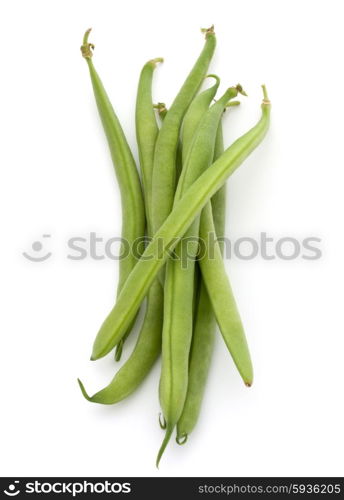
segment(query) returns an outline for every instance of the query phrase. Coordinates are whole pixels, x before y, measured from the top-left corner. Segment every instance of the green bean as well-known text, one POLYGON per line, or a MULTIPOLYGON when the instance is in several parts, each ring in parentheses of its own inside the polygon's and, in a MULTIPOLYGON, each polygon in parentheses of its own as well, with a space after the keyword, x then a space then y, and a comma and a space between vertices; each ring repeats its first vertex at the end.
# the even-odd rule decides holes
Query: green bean
MULTIPOLYGON (((197 95, 190 105, 185 115, 182 126, 182 131, 181 142, 179 139, 178 141, 176 157, 176 175, 178 181, 181 172, 183 163, 186 159, 186 150, 189 145, 191 145, 193 135, 202 116, 207 110, 217 91, 220 81, 219 77, 215 75, 208 75, 204 78, 215 78, 215 83, 210 88, 197 95)), ((164 119, 167 113, 167 109, 165 103, 159 103, 155 106, 162 120, 164 119)), ((159 276, 161 284, 163 285, 165 280, 164 272, 160 272, 159 276)))
MULTIPOLYGON (((221 249, 218 242, 214 240, 212 254, 210 259, 208 245, 205 245, 205 254, 199 261, 203 279, 222 335, 235 364, 242 378, 247 386, 252 385, 253 379, 253 371, 251 359, 243 327, 223 261, 221 253, 221 249)), ((210 234, 216 235, 213 217, 211 203, 207 203, 201 214, 201 220, 199 233, 201 241, 206 242, 210 234)))
POLYGON ((206 288, 202 280, 200 284, 199 297, 196 310, 194 329, 190 353, 188 387, 182 413, 177 424, 177 435, 176 440, 178 444, 184 444, 197 422, 203 397, 213 351, 216 327, 216 321, 206 288))
MULTIPOLYGON (((224 184, 214 195, 211 200, 214 223, 215 228, 218 241, 222 252, 223 252, 223 238, 225 231, 226 209, 226 184, 224 184)), ((214 158, 214 162, 223 153, 224 149, 222 124, 221 123, 217 132, 215 147, 214 158)), ((231 101, 227 104, 226 108, 228 108, 240 105, 240 101, 231 101)), ((244 95, 247 94, 244 92, 240 92, 244 95)))
MULTIPOLYGON (((154 112, 152 98, 152 81, 154 70, 157 64, 163 62, 163 58, 156 58, 147 62, 142 69, 139 80, 136 102, 136 133, 138 148, 144 195, 147 230, 147 235, 152 237, 151 224, 151 209, 152 175, 155 145, 159 130, 154 112)), ((124 342, 130 333, 130 327, 126 333, 116 346, 115 358, 117 362, 121 357, 124 342)), ((147 307, 154 308, 153 299, 147 302, 147 307)), ((157 320, 160 315, 157 314, 157 320)))
MULTIPOLYGON (((191 103, 185 115, 182 126, 181 140, 182 146, 177 152, 177 160, 178 158, 178 152, 181 159, 179 163, 182 165, 184 155, 184 161, 186 161, 187 155, 187 151, 190 147, 197 128, 202 117, 208 109, 211 103, 214 98, 220 83, 220 79, 217 75, 209 74, 205 78, 215 78, 215 84, 198 95, 194 99, 191 103)), ((197 265, 195 269, 194 291, 195 289, 193 304, 193 317, 194 317, 198 301, 200 280, 200 272, 197 265)))
MULTIPOLYGON (((217 238, 220 244, 221 252, 223 252, 223 238, 225 233, 226 213, 226 184, 224 184, 214 195, 211 200, 212 209, 214 222, 217 238)), ((221 156, 224 150, 222 124, 220 123, 217 133, 214 154, 214 161, 221 156)), ((238 101, 230 101, 233 103, 238 101)))
MULTIPOLYGON (((196 307, 194 328, 190 353, 189 367, 188 388, 182 413, 177 425, 177 436, 176 440, 178 444, 184 444, 195 426, 199 415, 214 346, 216 327, 216 321, 206 287, 200 275, 199 293, 196 307)), ((213 197, 210 202, 214 208, 214 221, 217 237, 221 239, 224 235, 226 187, 225 184, 213 197)), ((223 142, 222 126, 220 122, 217 133, 216 138, 214 154, 214 160, 220 157, 224 149, 223 142)), ((223 249, 223 243, 220 239, 222 247, 223 249)))
POLYGON ((193 137, 201 119, 204 114, 208 109, 210 104, 214 98, 220 83, 220 78, 216 75, 210 74, 204 78, 215 78, 215 84, 198 95, 197 95, 191 103, 185 115, 182 126, 181 138, 182 146, 182 159, 183 163, 186 161, 188 150, 191 146, 193 137))
MULTIPOLYGON (((181 142, 182 141, 178 140, 176 156, 176 180, 180 179, 179 178, 180 173, 182 169, 182 147, 181 142)), ((166 107, 166 104, 160 102, 153 106, 156 109, 161 120, 162 121, 164 120, 166 116, 168 111, 166 107)), ((162 275, 161 280, 160 280, 163 285, 164 282, 164 278, 162 275)))
MULTIPOLYGON (((192 326, 194 290, 194 273, 195 261, 198 247, 199 219, 197 216, 185 234, 182 241, 176 246, 175 252, 177 259, 168 261, 167 266, 164 290, 164 318, 162 338, 162 366, 159 390, 161 407, 166 424, 166 433, 157 458, 157 466, 183 410, 188 384, 188 364, 192 333, 192 326)), ((212 162, 217 128, 228 100, 236 96, 239 91, 235 87, 227 90, 223 96, 204 114, 188 149, 187 158, 181 174, 176 192, 175 202, 176 204, 186 190, 212 162)))
MULTIPOLYGON (((226 184, 224 184, 214 195, 211 200, 214 223, 215 228, 217 237, 222 253, 223 249, 223 238, 225 231, 226 209, 226 184)), ((221 123, 217 132, 215 147, 214 157, 214 161, 223 153, 224 149, 222 124, 221 123)), ((231 101, 227 104, 226 108, 234 107, 240 105, 240 101, 231 101)), ((241 94, 246 96, 246 93, 242 91, 241 94)))
MULTIPOLYGON (((122 228, 121 239, 129 244, 130 248, 136 240, 144 235, 145 225, 145 218, 144 203, 139 175, 129 146, 119 121, 116 115, 99 76, 94 67, 92 60, 94 46, 88 42, 90 30, 84 34, 83 44, 81 48, 82 54, 88 65, 95 98, 99 113, 107 139, 119 186, 121 197, 122 219, 122 228)), ((118 288, 118 294, 126 280, 137 261, 136 258, 131 251, 129 256, 120 260, 118 288)))
POLYGON ((136 102, 136 134, 139 152, 139 156, 144 192, 148 236, 152 236, 152 180, 153 174, 154 152, 159 131, 153 106, 152 97, 152 82, 153 72, 157 63, 163 62, 163 58, 156 58, 146 63, 142 69, 139 81, 136 102))
POLYGON ((213 27, 205 30, 206 36, 206 41, 203 49, 199 57, 171 106, 163 122, 156 144, 154 160, 153 179, 153 203, 154 207, 153 216, 153 231, 156 232, 169 214, 172 209, 175 191, 176 177, 176 155, 180 129, 183 117, 199 88, 205 76, 216 46, 216 40, 213 27))
POLYGON ((168 217, 161 227, 156 233, 132 271, 123 287, 115 305, 103 323, 95 339, 91 359, 96 360, 106 355, 121 339, 137 311, 151 284, 159 271, 169 257, 169 253, 175 246, 196 217, 211 198, 225 182, 228 177, 238 168, 249 155, 261 142, 265 136, 269 127, 270 106, 265 87, 263 87, 264 94, 261 117, 256 125, 234 142, 191 186, 177 203, 168 217))
MULTIPOLYGON (((202 172, 206 163, 203 157, 205 155, 206 159, 211 153, 211 160, 213 157, 213 153, 215 145, 215 140, 219 121, 225 108, 230 100, 234 98, 239 93, 245 94, 240 84, 229 88, 221 98, 216 102, 205 115, 197 127, 192 127, 195 135, 189 134, 189 138, 191 142, 190 148, 186 143, 185 149, 187 153, 186 158, 186 165, 183 169, 178 184, 175 196, 175 201, 181 199, 181 194, 185 192, 185 188, 191 184, 190 179, 196 179, 202 172), (187 164, 190 162, 191 150, 200 158, 193 162, 191 167, 187 164), (210 129, 209 133, 205 133, 204 129, 210 129), (208 123, 216 126, 211 129, 208 123)), ((204 111, 204 100, 200 104, 204 111)), ((202 93, 198 96, 201 102, 202 93)), ((197 119, 195 119, 194 124, 197 125, 197 119)))
MULTIPOLYGON (((203 258, 199 260, 203 279, 205 283, 215 316, 224 340, 236 366, 246 385, 251 387, 253 379, 253 372, 252 365, 240 316, 235 301, 229 280, 227 276, 218 243, 214 241, 211 258, 209 258, 209 249, 207 245, 205 247, 206 251, 203 258), (222 299, 226 296, 226 302, 222 299)), ((201 214, 200 231, 200 237, 204 242, 210 234, 215 234, 211 205, 207 204, 201 214)))
MULTIPOLYGON (((89 397, 81 381, 78 380, 82 392, 85 398, 92 402, 104 404, 113 404, 120 401, 132 393, 140 384, 149 372, 161 352, 161 339, 163 315, 163 292, 159 281, 155 280, 149 289, 144 320, 134 350, 126 362, 106 387, 91 397, 89 397)), ((148 236, 152 236, 150 231, 151 225, 151 186, 154 146, 158 132, 158 128, 153 108, 151 91, 153 71, 157 62, 161 62, 161 59, 155 59, 145 64, 139 80, 136 105, 136 131, 143 182, 146 211, 148 236)), ((123 347, 121 340, 117 345, 116 350, 123 347)))
MULTIPOLYGON (((202 278, 205 284, 219 327, 228 349, 241 376, 247 386, 252 385, 253 379, 253 371, 251 359, 243 327, 222 258, 220 244, 214 240, 211 258, 209 258, 209 249, 206 244, 206 253, 199 262, 202 274, 202 278)), ((210 234, 216 235, 212 211, 212 204, 208 203, 201 213, 200 235, 201 241, 206 242, 210 234)), ((223 224, 224 220, 218 222, 223 224)))
MULTIPOLYGON (((208 89, 204 91, 194 99, 185 115, 182 126, 182 144, 178 140, 177 163, 179 174, 181 172, 183 152, 186 160, 186 151, 191 145, 192 138, 203 115, 207 110, 217 91, 220 81, 218 77, 214 75, 207 75, 216 79, 215 84, 208 89)), ((198 300, 198 287, 200 276, 200 271, 195 268, 194 285, 193 309, 192 316, 194 316, 198 300)), ((167 111, 165 103, 158 103, 155 107, 163 120, 166 115, 167 111)), ((162 429, 166 429, 166 421, 162 424, 160 414, 159 419, 159 423, 162 429)))
POLYGON ((90 397, 87 393, 81 381, 78 379, 81 390, 85 398, 91 402, 105 404, 113 404, 122 400, 128 396, 141 384, 143 380, 148 374, 159 355, 161 351, 161 333, 163 317, 163 296, 161 286, 159 282, 155 280, 149 289, 145 319, 133 352, 126 362, 116 374, 108 386, 90 397))

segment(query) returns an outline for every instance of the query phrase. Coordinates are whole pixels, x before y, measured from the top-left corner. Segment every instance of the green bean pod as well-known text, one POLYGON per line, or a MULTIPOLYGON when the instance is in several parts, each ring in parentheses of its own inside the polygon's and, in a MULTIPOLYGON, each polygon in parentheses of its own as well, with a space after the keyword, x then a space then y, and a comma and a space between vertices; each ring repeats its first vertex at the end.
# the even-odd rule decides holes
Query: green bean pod
MULTIPOLYGON (((193 137, 201 119, 210 106, 211 102, 214 98, 220 82, 220 79, 215 75, 209 75, 204 78, 210 77, 215 78, 215 84, 195 97, 191 103, 185 115, 182 126, 182 140, 178 141, 177 158, 178 179, 182 169, 183 157, 186 161, 186 150, 190 148, 193 137)), ((198 301, 198 293, 200 274, 200 270, 195 268, 194 284, 193 309, 192 316, 194 317, 198 301)), ((155 107, 158 111, 160 117, 163 121, 167 113, 166 105, 163 103, 158 103, 155 107)), ((159 418, 159 422, 162 428, 166 430, 166 420, 162 426, 160 416, 159 418)))
MULTIPOLYGON (((157 64, 163 62, 163 58, 156 58, 147 62, 142 69, 139 80, 136 101, 135 119, 136 127, 136 133, 139 155, 139 159, 141 171, 145 206, 147 235, 152 237, 151 224, 151 210, 152 176, 155 144, 159 131, 153 107, 152 96, 152 84, 153 74, 157 64)), ((115 359, 118 361, 121 357, 124 342, 130 333, 131 329, 129 328, 116 347, 115 359)), ((148 307, 155 307, 153 298, 147 302, 146 310, 148 314, 148 307)), ((160 315, 157 314, 157 321, 160 315)))
MULTIPOLYGON (((122 230, 121 237, 123 241, 127 242, 131 249, 136 239, 144 237, 145 225, 145 216, 144 203, 140 180, 134 159, 120 123, 116 115, 99 76, 94 67, 92 60, 94 46, 88 42, 88 38, 90 30, 85 33, 81 52, 88 65, 95 98, 98 110, 107 139, 119 186, 121 197, 122 219, 122 230)), ((132 251, 126 258, 120 260, 119 269, 118 294, 126 280, 138 260, 132 251)))
MULTIPOLYGON (((164 59, 158 58, 147 63, 142 70, 139 82, 136 103, 136 133, 144 190, 147 224, 147 234, 150 239, 153 235, 152 228, 152 187, 154 156, 155 147, 159 131, 154 109, 152 97, 152 76, 154 68, 157 62, 162 62, 164 59)), ((163 318, 163 289, 158 279, 156 279, 149 290, 147 300, 146 312, 143 326, 142 335, 150 330, 151 340, 151 347, 147 342, 147 353, 141 353, 142 362, 148 367, 148 360, 151 368, 161 352, 161 342, 163 318)), ((162 108, 159 113, 163 113, 162 108)))
MULTIPOLYGON (((147 375, 161 352, 161 339, 163 315, 163 290, 157 278, 152 284, 148 291, 145 316, 135 347, 131 355, 112 380, 105 388, 90 397, 87 393, 82 382, 78 380, 82 392, 85 398, 92 402, 104 404, 115 404, 129 395, 137 388, 147 375)), ((155 141, 158 133, 158 128, 153 108, 151 91, 153 71, 157 62, 161 62, 161 58, 150 61, 143 67, 139 81, 136 105, 136 131, 143 182, 147 222, 147 232, 150 237, 150 225, 151 186, 152 170, 155 141)), ((118 353, 117 349, 122 348, 123 337, 116 347, 116 354, 118 353)))
MULTIPOLYGON (((175 260, 170 259, 167 264, 164 292, 164 318, 162 340, 162 366, 159 390, 161 407, 166 424, 166 433, 157 458, 157 466, 183 410, 188 384, 188 376, 189 354, 192 336, 192 328, 194 289, 194 273, 195 263, 198 247, 199 217, 197 217, 186 232, 181 242, 176 246, 175 253, 177 257, 175 260)), ((204 115, 199 124, 191 146, 188 150, 187 157, 177 186, 175 203, 177 203, 187 189, 211 163, 213 159, 216 134, 217 129, 227 102, 238 94, 236 87, 228 89, 225 93, 204 115)))
MULTIPOLYGON (((177 155, 180 159, 179 163, 182 165, 184 157, 184 164, 187 157, 187 153, 191 146, 193 137, 202 118, 208 109, 217 92, 220 83, 220 79, 217 75, 211 74, 205 77, 205 79, 210 78, 214 78, 215 82, 213 85, 196 96, 190 105, 185 115, 182 126, 181 137, 181 148, 178 148, 177 155)), ((197 266, 195 270, 194 290, 195 290, 193 302, 193 317, 194 317, 198 301, 200 280, 201 280, 200 271, 197 266)))
POLYGON ((215 78, 215 84, 197 95, 191 103, 186 113, 183 121, 181 133, 182 153, 182 162, 185 163, 188 151, 189 150, 197 128, 203 115, 208 109, 217 92, 220 83, 220 79, 217 75, 209 74, 204 78, 215 78))
POLYGON ((163 296, 161 286, 159 282, 155 280, 149 290, 147 301, 147 307, 144 322, 134 349, 131 355, 125 363, 116 374, 108 386, 98 392, 90 397, 87 393, 81 381, 78 379, 81 390, 85 398, 91 402, 105 404, 113 404, 122 400, 134 392, 148 374, 159 355, 161 351, 161 333, 163 317, 163 296))
MULTIPOLYGON (((176 156, 176 180, 178 181, 182 168, 182 145, 180 140, 178 140, 176 156)), ((154 105, 155 110, 156 109, 161 120, 161 123, 165 118, 166 116, 168 111, 165 104, 160 102, 158 104, 154 105)), ((164 280, 164 276, 160 276, 160 280, 163 286, 164 280)))
MULTIPOLYGON (((200 265, 202 276, 204 280, 216 319, 227 347, 240 374, 247 386, 252 385, 253 379, 253 369, 240 316, 235 301, 229 280, 227 275, 218 243, 215 241, 213 245, 211 257, 210 258, 208 245, 205 245, 205 251, 204 258, 200 259, 200 265), (226 296, 226 300, 222 299, 226 296)), ((200 231, 200 238, 206 241, 208 234, 215 234, 211 204, 207 204, 201 214, 200 231)))
POLYGON ((153 108, 156 110, 159 117, 161 121, 162 122, 166 116, 168 111, 165 103, 161 102, 157 102, 159 103, 153 105, 153 108))
MULTIPOLYGON (((227 189, 225 183, 214 195, 210 201, 211 202, 214 222, 216 233, 220 246, 222 253, 224 245, 223 238, 225 234, 226 216, 226 207, 227 189)), ((223 154, 224 150, 223 132, 222 123, 220 123, 217 133, 214 154, 214 162, 223 154)), ((237 101, 231 101, 232 103, 237 101)))
POLYGON ((154 209, 153 216, 153 231, 156 232, 167 217, 172 209, 175 191, 176 179, 176 155, 180 130, 183 118, 188 108, 199 88, 207 72, 210 62, 215 50, 216 40, 213 26, 205 31, 206 41, 203 49, 199 57, 172 104, 164 120, 156 143, 154 160, 153 177, 153 191, 152 196, 154 209))
MULTIPOLYGON (((214 98, 220 83, 219 76, 211 74, 213 75, 208 75, 204 78, 214 78, 215 82, 214 85, 197 95, 191 103, 185 115, 182 126, 181 140, 178 140, 176 159, 176 170, 177 180, 179 180, 183 164, 186 160, 186 151, 191 145, 193 136, 203 114, 206 112, 214 98)), ((167 113, 167 109, 163 103, 158 103, 156 107, 162 120, 164 119, 167 113)), ((165 272, 159 272, 159 280, 163 286, 165 277, 165 272)), ((197 277, 194 281, 197 282, 197 277)))
POLYGON ((135 123, 136 121, 136 135, 139 153, 139 158, 142 176, 145 203, 147 226, 147 234, 152 237, 152 184, 154 157, 155 146, 159 132, 159 128, 157 122, 154 110, 152 98, 152 81, 153 73, 157 63, 163 62, 163 58, 156 58, 146 63, 142 69, 139 81, 136 102, 135 123))
MULTIPOLYGON (((195 314, 195 320, 190 354, 189 367, 188 388, 182 413, 177 425, 177 436, 176 440, 178 444, 184 444, 197 423, 198 418, 200 411, 214 347, 214 343, 216 330, 216 321, 212 307, 205 284, 200 275, 199 294, 195 314)), ((226 204, 226 186, 224 185, 213 197, 210 203, 214 208, 214 223, 217 237, 222 239, 224 235, 226 204)), ((217 131, 214 154, 214 162, 224 152, 222 126, 220 123, 217 131)), ((220 246, 223 248, 223 241, 220 246)))
MULTIPOLYGON (((199 261, 203 280, 207 290, 218 325, 227 347, 240 374, 243 380, 247 386, 251 386, 253 381, 253 371, 251 359, 241 319, 238 311, 222 257, 221 248, 217 240, 213 242, 212 256, 209 255, 209 246, 205 244, 205 253, 199 261)), ((208 203, 203 210, 201 214, 201 221, 199 231, 200 241, 207 242, 209 235, 216 235, 212 211, 212 204, 208 203)))
POLYGON ((269 128, 271 106, 264 88, 264 97, 261 107, 261 117, 256 125, 238 139, 197 179, 176 204, 172 212, 154 236, 129 276, 123 287, 115 305, 100 328, 93 345, 92 360, 98 359, 106 355, 121 339, 137 311, 150 286, 169 256, 169 252, 177 245, 180 239, 206 204, 221 187, 227 179, 243 162, 256 147, 261 143, 269 128))

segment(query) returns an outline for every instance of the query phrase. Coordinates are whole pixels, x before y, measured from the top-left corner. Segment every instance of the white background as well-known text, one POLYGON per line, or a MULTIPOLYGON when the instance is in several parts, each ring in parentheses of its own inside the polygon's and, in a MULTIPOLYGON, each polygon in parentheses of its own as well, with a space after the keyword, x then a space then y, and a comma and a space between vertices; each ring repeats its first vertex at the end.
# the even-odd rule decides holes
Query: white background
MULTIPOLYGON (((14 0, 1 3, 0 19, 1 75, 0 86, 1 167, 0 192, 1 224, 1 346, 1 475, 188 476, 343 475, 343 366, 344 344, 343 315, 343 87, 343 20, 340 1, 227 1, 217 0, 160 1, 14 0), (249 390, 243 386, 219 334, 200 422, 184 448, 171 443, 157 472, 154 460, 163 435, 158 425, 158 363, 140 389, 125 402, 111 407, 90 404, 82 398, 75 379, 80 376, 91 394, 111 380, 115 367, 111 356, 91 364, 89 357, 95 332, 114 301, 118 265, 109 259, 73 261, 67 259, 66 239, 94 231, 105 238, 120 234, 120 202, 110 159, 94 104, 88 72, 79 50, 84 29, 93 26, 91 41, 96 45, 94 60, 136 155, 134 135, 134 102, 139 71, 146 60, 163 55, 165 62, 156 72, 154 98, 170 104, 204 43, 198 29, 214 23, 219 43, 211 69, 222 77, 222 89, 240 81, 249 95, 239 109, 232 110, 225 119, 226 145, 252 125, 259 118, 260 84, 266 82, 273 105, 271 129, 266 140, 229 182, 228 237, 257 236, 264 231, 276 239, 284 236, 321 238, 321 260, 226 261, 251 347, 255 368, 255 385, 249 390), (54 254, 46 262, 34 264, 21 255, 46 233, 45 248, 54 254)), ((125 351, 126 357, 134 345, 132 338, 125 351)))

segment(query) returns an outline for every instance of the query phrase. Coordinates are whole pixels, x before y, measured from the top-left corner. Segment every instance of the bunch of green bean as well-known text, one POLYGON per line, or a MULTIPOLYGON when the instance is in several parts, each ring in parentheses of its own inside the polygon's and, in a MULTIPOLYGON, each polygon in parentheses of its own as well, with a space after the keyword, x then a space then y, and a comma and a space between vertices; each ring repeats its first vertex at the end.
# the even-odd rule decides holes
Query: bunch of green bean
POLYGON ((95 339, 91 360, 98 360, 115 348, 115 359, 120 359, 125 339, 133 330, 137 313, 146 298, 145 314, 133 352, 106 387, 90 397, 79 379, 80 390, 88 401, 104 404, 114 404, 129 396, 142 382, 160 355, 162 359, 159 392, 162 415, 158 418, 165 435, 157 457, 157 467, 174 430, 178 444, 184 444, 195 426, 199 415, 212 355, 217 324, 236 367, 246 386, 251 386, 253 379, 252 363, 243 327, 222 257, 226 206, 226 180, 260 143, 268 130, 271 107, 264 84, 260 120, 225 150, 223 145, 222 120, 226 108, 240 104, 235 99, 238 94, 246 95, 240 84, 227 88, 221 97, 214 100, 221 80, 215 75, 206 75, 216 47, 214 26, 205 30, 205 44, 199 56, 169 109, 162 102, 154 106, 152 96, 153 71, 163 58, 152 59, 143 66, 139 80, 136 103, 136 133, 139 156, 140 174, 122 128, 92 61, 94 46, 88 40, 90 29, 85 34, 81 51, 88 65, 96 102, 110 150, 121 195, 122 217, 122 238, 132 251, 129 256, 120 260, 119 278, 116 303, 103 323, 95 339), (133 251, 134 245, 145 237, 146 245, 140 255, 133 251), (199 89, 206 78, 214 80, 210 87, 199 93, 199 89))

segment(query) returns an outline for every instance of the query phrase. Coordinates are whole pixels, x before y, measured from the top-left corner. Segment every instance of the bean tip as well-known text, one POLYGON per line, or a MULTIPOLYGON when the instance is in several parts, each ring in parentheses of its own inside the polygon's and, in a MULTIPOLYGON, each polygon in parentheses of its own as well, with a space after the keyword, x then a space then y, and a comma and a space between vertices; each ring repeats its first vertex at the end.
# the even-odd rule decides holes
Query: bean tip
POLYGON ((82 55, 85 59, 91 59, 91 58, 93 54, 94 46, 93 44, 88 42, 88 38, 92 28, 89 28, 85 33, 83 39, 83 43, 81 47, 80 47, 82 55))
POLYGON ((212 25, 208 28, 201 28, 201 32, 205 34, 205 38, 207 39, 210 35, 215 35, 214 26, 215 25, 212 25))
POLYGON ((77 380, 81 391, 83 395, 86 400, 91 401, 91 399, 87 393, 85 388, 83 384, 79 378, 77 380))
POLYGON ((241 84, 238 83, 236 86, 236 88, 238 92, 239 93, 244 96, 248 96, 248 95, 243 88, 241 84))
POLYGON ((159 58, 155 58, 149 61, 150 64, 153 65, 154 69, 157 65, 157 64, 165 62, 163 61, 165 60, 161 57, 157 57, 159 58))
POLYGON ((124 341, 122 338, 116 346, 115 354, 114 358, 116 362, 120 361, 122 355, 123 349, 124 341))
POLYGON ((267 89, 265 84, 261 84, 263 85, 261 86, 263 91, 263 104, 270 105, 270 101, 268 96, 267 89))
POLYGON ((163 454, 170 439, 174 429, 174 426, 170 424, 167 421, 166 431, 164 439, 158 453, 156 461, 156 465, 157 469, 159 468, 159 464, 163 454))
POLYGON ((153 108, 157 110, 158 114, 164 116, 167 112, 167 108, 165 103, 159 102, 158 103, 153 105, 153 108))
POLYGON ((164 430, 166 429, 167 425, 166 421, 164 417, 160 412, 159 415, 159 424, 161 429, 164 430))
POLYGON ((188 438, 188 434, 186 433, 182 433, 184 434, 178 435, 176 437, 176 441, 178 445, 183 445, 187 442, 188 438))

